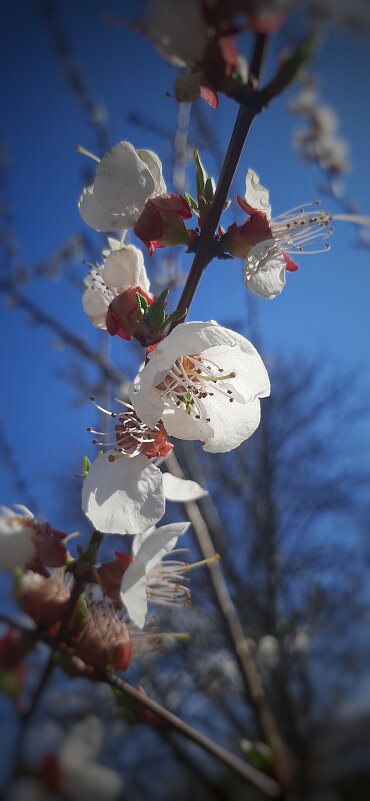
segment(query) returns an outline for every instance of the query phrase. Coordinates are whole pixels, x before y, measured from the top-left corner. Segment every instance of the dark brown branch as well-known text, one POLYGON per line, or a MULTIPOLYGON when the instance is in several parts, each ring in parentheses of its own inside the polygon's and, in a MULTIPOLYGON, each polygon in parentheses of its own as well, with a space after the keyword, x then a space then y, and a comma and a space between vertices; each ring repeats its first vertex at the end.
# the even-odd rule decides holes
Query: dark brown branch
MULTIPOLYGON (((247 137, 256 114, 255 110, 240 106, 234 128, 221 171, 213 202, 208 211, 206 219, 198 240, 196 253, 186 282, 178 304, 178 309, 189 309, 202 275, 210 260, 210 252, 215 232, 225 205, 232 181, 247 137)), ((258 85, 267 38, 265 34, 257 34, 251 64, 249 82, 253 87, 258 85)))

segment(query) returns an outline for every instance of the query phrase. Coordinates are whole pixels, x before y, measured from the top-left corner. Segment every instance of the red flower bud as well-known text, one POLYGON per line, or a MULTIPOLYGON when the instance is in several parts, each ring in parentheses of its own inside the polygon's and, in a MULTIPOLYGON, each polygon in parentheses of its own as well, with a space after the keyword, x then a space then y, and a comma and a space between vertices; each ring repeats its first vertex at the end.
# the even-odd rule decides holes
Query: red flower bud
POLYGON ((166 246, 173 246, 183 244, 188 246, 189 238, 189 234, 182 220, 191 218, 191 213, 187 201, 179 195, 167 193, 148 200, 140 217, 134 228, 135 233, 148 249, 151 256, 156 248, 166 246))
POLYGON ((107 329, 110 335, 116 335, 125 340, 131 340, 136 334, 140 334, 142 320, 142 316, 137 297, 138 293, 144 298, 150 307, 155 297, 149 295, 143 290, 139 286, 131 287, 114 298, 107 311, 106 322, 107 329))

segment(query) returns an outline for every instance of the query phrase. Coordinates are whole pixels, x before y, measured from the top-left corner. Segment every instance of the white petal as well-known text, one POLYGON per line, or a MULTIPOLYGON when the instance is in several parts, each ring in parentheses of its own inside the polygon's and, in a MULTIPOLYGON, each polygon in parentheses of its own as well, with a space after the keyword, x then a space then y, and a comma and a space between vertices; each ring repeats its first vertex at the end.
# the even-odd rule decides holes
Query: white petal
POLYGON ((157 347, 149 356, 149 362, 139 374, 130 388, 130 399, 138 415, 148 426, 153 427, 161 417, 164 407, 164 401, 160 393, 153 388, 161 382, 175 362, 178 357, 185 355, 200 354, 207 348, 218 345, 228 344, 232 347, 234 342, 232 333, 213 321, 208 322, 194 322, 179 324, 157 347))
POLYGON ((208 495, 208 492, 201 487, 197 482, 177 477, 170 473, 167 472, 163 474, 163 487, 166 500, 180 503, 194 501, 208 495))
POLYGON ((126 570, 124 576, 126 579, 125 585, 121 584, 121 592, 120 597, 133 623, 140 628, 144 628, 148 607, 146 591, 146 572, 143 563, 136 566, 134 561, 126 570), (130 575, 126 575, 130 569, 130 575))
POLYGON ((133 286, 139 286, 146 292, 150 292, 150 283, 145 269, 143 253, 133 245, 128 246, 123 246, 108 256, 102 271, 104 280, 107 287, 119 289, 122 292, 133 286))
POLYGON ((82 303, 84 310, 95 327, 106 329, 106 317, 108 304, 98 289, 87 288, 82 297, 82 303))
MULTIPOLYGON (((103 208, 112 213, 130 215, 130 209, 142 210, 146 202, 155 190, 155 181, 150 171, 133 146, 126 141, 121 141, 101 159, 97 169, 94 185, 94 195, 103 208)), ((125 228, 130 226, 126 224, 121 225, 125 228)))
POLYGON ((129 566, 124 574, 121 585, 121 599, 126 607, 132 621, 141 628, 144 626, 147 611, 146 578, 147 573, 171 550, 175 547, 178 537, 188 529, 190 523, 177 523, 164 526, 157 529, 153 528, 141 534, 134 535, 133 550, 136 554, 136 558, 129 566))
MULTIPOLYGON (((94 192, 94 187, 89 185, 83 192, 80 198, 78 205, 79 212, 82 218, 89 226, 98 231, 106 232, 118 230, 127 226, 127 220, 122 217, 122 215, 113 214, 104 208, 98 200, 94 192)), ((134 225, 137 220, 135 217, 135 219, 134 225)))
POLYGON ((206 420, 198 420, 184 410, 175 407, 171 408, 167 406, 162 413, 162 419, 168 435, 181 439, 188 440, 204 440, 213 436, 214 431, 211 425, 206 420))
POLYGON ((144 532, 135 535, 135 543, 136 557, 134 561, 125 572, 124 578, 132 567, 140 562, 145 565, 147 574, 155 565, 157 565, 165 555, 175 548, 179 536, 182 536, 190 527, 190 522, 177 522, 165 525, 158 528, 152 528, 144 532))
POLYGON ((162 472, 141 453, 132 459, 121 457, 112 462, 108 460, 109 454, 118 455, 114 450, 95 459, 83 484, 82 497, 82 506, 83 510, 96 529, 104 533, 131 534, 141 530, 145 530, 156 523, 163 516, 165 507, 162 472))
POLYGON ((137 152, 142 160, 148 167, 151 173, 155 183, 154 191, 152 196, 155 196, 163 194, 167 192, 167 188, 162 175, 162 163, 157 154, 152 151, 144 149, 138 149, 137 152))
POLYGON ((16 514, 14 512, 9 517, 5 514, 0 516, 0 570, 11 570, 17 567, 24 567, 30 559, 34 557, 36 550, 32 537, 34 532, 32 525, 22 523, 22 518, 20 517, 18 522, 16 514))
POLYGON ((249 169, 246 176, 246 187, 245 198, 249 206, 251 211, 260 211, 266 214, 269 219, 271 216, 271 207, 269 203, 269 191, 261 185, 259 181, 259 178, 255 172, 251 169, 249 169))
POLYGON ((285 286, 286 278, 286 266, 283 253, 278 251, 274 240, 268 240, 253 247, 250 251, 244 264, 244 278, 246 287, 255 294, 266 299, 272 299, 281 293, 285 286))
MULTIPOLYGON (((208 397, 202 401, 205 416, 210 418, 211 424, 214 431, 213 437, 207 440, 203 449, 212 452, 227 452, 237 447, 254 433, 260 421, 260 405, 259 398, 268 396, 270 392, 270 383, 267 371, 259 354, 249 341, 239 334, 233 332, 235 340, 235 347, 227 352, 225 348, 214 348, 209 350, 209 357, 226 372, 235 371, 236 377, 230 380, 229 386, 233 393, 234 401, 230 402, 227 396, 217 392, 212 397, 208 397)), ((204 357, 206 362, 207 356, 206 350, 204 357)))

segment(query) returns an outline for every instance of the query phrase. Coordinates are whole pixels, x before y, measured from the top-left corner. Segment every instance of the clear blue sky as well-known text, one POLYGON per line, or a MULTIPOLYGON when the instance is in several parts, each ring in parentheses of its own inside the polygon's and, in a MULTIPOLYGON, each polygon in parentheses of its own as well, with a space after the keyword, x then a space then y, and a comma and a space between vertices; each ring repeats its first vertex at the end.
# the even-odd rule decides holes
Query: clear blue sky
MULTIPOLYGON (((77 212, 77 200, 82 187, 81 158, 75 152, 76 143, 95 148, 87 122, 67 86, 37 3, 15 0, 6 10, 1 29, 0 70, 5 79, 1 97, 2 119, 1 139, 10 154, 10 197, 22 259, 27 265, 42 261, 84 226, 77 212)), ((85 429, 93 417, 89 404, 73 408, 74 391, 56 373, 69 363, 67 351, 51 349, 52 337, 43 329, 29 326, 22 312, 5 309, 2 298, 1 354, 3 381, 0 409, 15 454, 45 515, 50 515, 56 524, 55 475, 68 463, 78 469, 81 455, 92 450, 85 429)), ((361 371, 360 387, 366 393, 370 382, 369 325, 370 251, 354 249, 352 227, 339 222, 328 254, 301 258, 301 272, 288 276, 286 291, 274 302, 256 301, 266 348, 277 357, 294 352, 323 359, 343 370, 356 365, 361 371)), ((173 88, 174 71, 136 32, 103 24, 104 11, 122 15, 123 4, 117 0, 73 2, 58 3, 61 24, 68 37, 75 59, 84 73, 93 97, 106 105, 112 144, 126 138, 137 146, 156 150, 163 160, 165 176, 169 152, 168 143, 127 123, 127 112, 138 111, 172 132, 175 124, 175 102, 164 94, 173 88)), ((370 42, 342 34, 331 35, 317 59, 323 97, 336 108, 342 120, 341 132, 351 143, 353 171, 346 180, 348 195, 357 201, 362 212, 370 214, 370 157, 370 114, 365 76, 370 74, 370 42)), ((244 151, 233 192, 243 194, 245 170, 251 165, 270 189, 274 213, 320 197, 318 172, 301 163, 291 144, 293 127, 298 121, 286 113, 287 99, 285 95, 257 120, 244 151)), ((206 273, 191 312, 192 319, 245 320, 246 302, 239 262, 230 263, 214 262, 206 273)), ((92 328, 83 313, 78 292, 66 281, 58 283, 43 280, 23 291, 96 346, 103 335, 92 328)), ((237 109, 232 101, 222 100, 218 111, 207 110, 207 118, 217 129, 220 145, 226 149, 237 109)), ((2 464, 1 499, 5 503, 22 502, 2 464)), ((130 345, 114 350, 125 365, 130 345)), ((191 256, 183 254, 183 269, 191 265, 191 256)), ((211 156, 204 154, 205 165, 212 169, 211 156)), ((131 14, 135 3, 127 4, 131 14)), ((330 210, 338 211, 330 201, 330 210)))

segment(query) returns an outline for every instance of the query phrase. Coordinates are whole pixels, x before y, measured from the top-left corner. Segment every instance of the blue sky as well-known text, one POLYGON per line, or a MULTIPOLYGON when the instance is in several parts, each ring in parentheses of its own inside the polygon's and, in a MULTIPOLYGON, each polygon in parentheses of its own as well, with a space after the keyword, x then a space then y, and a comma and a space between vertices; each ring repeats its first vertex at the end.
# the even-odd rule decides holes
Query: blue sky
MULTIPOLYGON (((81 159, 74 150, 78 143, 94 150, 96 146, 83 114, 69 90, 38 5, 16 0, 8 9, 1 33, 0 66, 3 75, 1 140, 9 154, 10 200, 22 259, 27 265, 44 260, 74 234, 85 230, 77 211, 77 200, 82 188, 81 159)), ((13 451, 45 515, 54 516, 57 508, 55 474, 61 474, 66 465, 77 470, 83 453, 93 453, 85 430, 93 418, 89 403, 74 407, 75 391, 56 374, 69 363, 68 351, 51 347, 54 338, 44 329, 30 326, 23 312, 6 309, 2 300, 1 354, 3 378, 0 412, 13 451)), ((338 222, 330 253, 300 259, 301 271, 288 276, 286 292, 272 302, 254 300, 266 349, 276 358, 297 353, 305 357, 323 359, 340 369, 359 368, 361 392, 368 391, 370 370, 369 338, 370 250, 353 249, 354 234, 350 226, 338 222)), ((164 176, 169 159, 169 143, 126 122, 129 111, 138 111, 172 133, 176 116, 175 102, 165 94, 172 91, 175 72, 137 32, 103 23, 105 10, 122 16, 123 3, 95 1, 58 3, 58 14, 76 61, 85 75, 92 97, 106 106, 112 145, 122 139, 157 151, 164 163, 164 176)), ((370 113, 364 80, 370 69, 370 52, 367 40, 337 33, 327 39, 316 59, 324 100, 334 105, 342 121, 341 134, 350 141, 353 170, 346 180, 348 195, 357 201, 362 213, 370 213, 370 161, 369 157, 370 113)), ((245 172, 251 165, 270 189, 274 214, 320 196, 318 171, 302 163, 291 145, 292 131, 298 120, 287 113, 287 94, 256 120, 243 154, 232 194, 243 194, 245 172)), ((239 260, 231 263, 214 262, 206 272, 191 311, 191 319, 217 318, 220 322, 245 321, 247 307, 239 260)), ((96 347, 104 335, 94 330, 85 318, 78 293, 67 281, 51 282, 44 279, 24 288, 25 293, 96 347)), ((220 145, 225 151, 237 110, 234 102, 222 99, 218 110, 205 109, 210 124, 216 127, 220 145)), ((7 503, 22 502, 7 471, 2 468, 1 499, 7 503)), ((121 365, 131 362, 130 345, 114 346, 114 354, 121 365)), ((185 271, 191 265, 191 255, 183 254, 182 265, 185 271)), ((202 154, 206 167, 214 169, 210 154, 202 154)), ((128 14, 132 14, 136 3, 127 3, 128 14)), ((334 202, 325 200, 331 211, 337 211, 334 202)))

